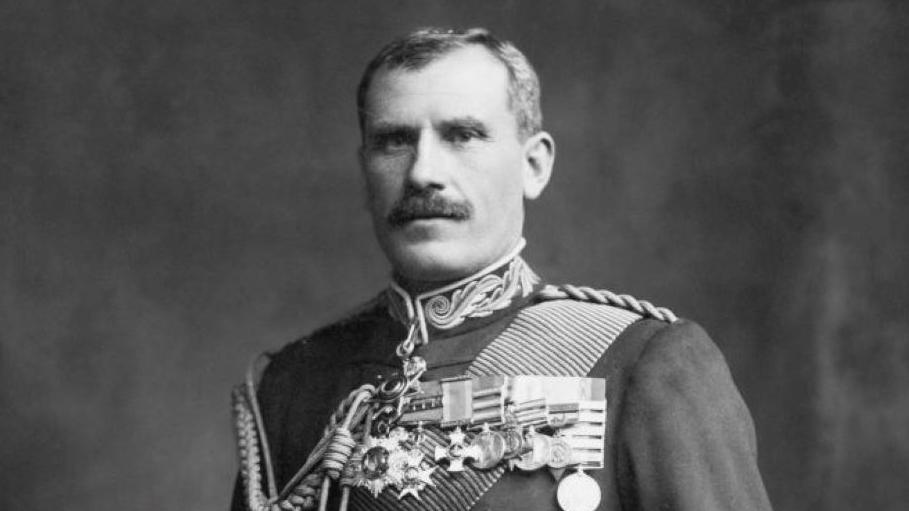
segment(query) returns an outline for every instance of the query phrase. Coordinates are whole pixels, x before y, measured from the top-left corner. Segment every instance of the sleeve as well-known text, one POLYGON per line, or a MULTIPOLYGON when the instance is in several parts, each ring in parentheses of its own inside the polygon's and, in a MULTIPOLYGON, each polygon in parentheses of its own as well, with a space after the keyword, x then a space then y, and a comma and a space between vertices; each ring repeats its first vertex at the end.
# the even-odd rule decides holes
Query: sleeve
MULTIPOLYGON (((278 428, 282 425, 270 419, 278 415, 282 403, 279 398, 281 394, 278 390, 285 372, 280 369, 281 364, 274 354, 265 353, 268 363, 265 367, 257 385, 256 395, 260 411, 266 424, 266 433, 269 439, 276 439, 281 432, 278 428)), ((242 477, 238 469, 233 488, 230 511, 247 511, 246 492, 242 477)), ((267 484, 265 480, 263 467, 263 485, 267 484)))
POLYGON ((617 483, 623 509, 646 510, 770 510, 770 505, 757 466, 755 433, 749 412, 732 380, 728 367, 720 352, 704 331, 694 323, 681 321, 656 332, 645 345, 629 373, 623 397, 624 404, 617 428, 617 483))

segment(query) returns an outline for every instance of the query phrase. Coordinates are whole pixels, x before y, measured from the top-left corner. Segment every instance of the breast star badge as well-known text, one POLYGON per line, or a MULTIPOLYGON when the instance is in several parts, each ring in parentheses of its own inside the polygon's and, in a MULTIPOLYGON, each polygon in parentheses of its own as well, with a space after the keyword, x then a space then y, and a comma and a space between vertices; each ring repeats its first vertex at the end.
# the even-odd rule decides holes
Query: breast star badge
POLYGON ((355 486, 367 487, 376 499, 388 485, 399 485, 402 473, 398 468, 401 457, 407 455, 400 445, 406 434, 399 431, 394 431, 387 437, 366 437, 362 445, 358 446, 358 450, 363 453, 360 459, 360 467, 355 476, 355 486))
POLYGON ((431 475, 436 467, 425 467, 422 460, 423 454, 417 449, 406 451, 400 459, 395 461, 399 463, 398 469, 401 473, 399 481, 397 485, 400 491, 398 496, 398 500, 403 499, 406 495, 411 495, 420 500, 419 490, 420 492, 428 485, 434 485, 431 479, 431 475))

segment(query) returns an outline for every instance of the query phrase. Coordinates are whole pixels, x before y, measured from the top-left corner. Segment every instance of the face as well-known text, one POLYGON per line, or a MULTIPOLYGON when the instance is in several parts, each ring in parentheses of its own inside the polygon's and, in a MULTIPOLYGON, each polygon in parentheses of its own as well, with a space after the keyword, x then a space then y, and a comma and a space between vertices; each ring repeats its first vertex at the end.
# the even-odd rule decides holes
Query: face
MULTIPOLYGON (((481 269, 507 253, 520 239, 524 216, 523 199, 536 197, 548 178, 548 166, 541 185, 534 155, 538 153, 539 136, 521 141, 514 115, 509 106, 507 69, 482 47, 470 47, 453 51, 419 70, 381 70, 375 75, 366 98, 366 113, 360 159, 369 197, 369 205, 378 241, 398 275, 414 281, 439 282, 454 280, 481 269)), ((543 133, 549 151, 552 141, 543 133)))

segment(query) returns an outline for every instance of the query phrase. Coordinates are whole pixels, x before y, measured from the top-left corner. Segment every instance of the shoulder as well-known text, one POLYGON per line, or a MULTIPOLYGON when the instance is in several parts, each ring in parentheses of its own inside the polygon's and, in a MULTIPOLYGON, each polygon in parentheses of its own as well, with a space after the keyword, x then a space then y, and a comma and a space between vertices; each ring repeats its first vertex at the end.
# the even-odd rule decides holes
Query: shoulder
POLYGON ((586 287, 549 285, 538 291, 531 304, 518 313, 499 337, 473 363, 485 374, 501 369, 502 360, 520 356, 525 363, 521 367, 543 374, 551 374, 603 376, 597 367, 605 354, 613 351, 610 346, 631 327, 645 318, 658 318, 662 321, 672 321, 677 318, 669 310, 632 297, 586 287))
POLYGON ((567 285, 563 286, 547 286, 540 291, 538 303, 525 311, 535 318, 543 318, 561 332, 575 332, 589 340, 607 338, 606 349, 591 371, 591 376, 603 376, 638 396, 638 401, 648 402, 670 399, 674 392, 696 392, 707 395, 716 387, 725 388, 732 387, 728 366, 720 351, 702 327, 693 321, 678 318, 671 310, 628 295, 585 287, 567 285))
POLYGON ((646 300, 640 300, 629 294, 620 294, 604 289, 597 289, 587 286, 578 286, 568 284, 559 286, 551 285, 544 286, 537 294, 538 301, 561 300, 568 300, 580 303, 585 303, 603 305, 616 309, 620 309, 646 317, 668 322, 672 322, 677 319, 676 315, 670 310, 664 307, 658 307, 646 300))
POLYGON ((750 415, 734 382, 726 361, 719 349, 703 328, 691 321, 683 319, 669 324, 654 324, 648 321, 637 323, 616 345, 618 357, 622 357, 618 377, 613 380, 620 388, 623 405, 622 421, 628 434, 633 437, 649 437, 681 438, 686 430, 696 436, 712 430, 734 431, 750 445, 753 441, 753 428, 750 415))
POLYGON ((756 439, 751 416, 735 384, 723 355, 704 330, 694 322, 682 319, 669 324, 661 324, 646 320, 636 323, 615 344, 616 370, 607 377, 607 392, 615 401, 610 403, 612 440, 616 455, 616 467, 620 494, 636 508, 711 509, 770 509, 756 463, 756 439))
POLYGON ((631 325, 642 319, 653 319, 659 322, 670 323, 677 320, 676 314, 664 307, 658 307, 645 300, 640 300, 628 294, 618 294, 611 291, 584 286, 564 285, 559 286, 547 285, 538 292, 534 305, 522 311, 525 316, 529 316, 539 322, 578 327, 579 325, 589 328, 608 330, 613 338, 631 325))
POLYGON ((364 336, 373 335, 383 328, 389 328, 389 318, 384 293, 380 294, 354 308, 340 318, 274 350, 263 353, 268 363, 262 378, 263 382, 289 372, 300 373, 301 367, 324 364, 326 360, 337 356, 337 354, 357 345, 369 346, 370 342, 364 336))
POLYGON ((656 306, 645 300, 640 300, 628 294, 619 294, 606 290, 583 286, 563 285, 559 286, 547 285, 538 292, 534 305, 521 312, 539 323, 554 323, 560 328, 575 329, 588 336, 600 333, 607 333, 611 341, 642 322, 646 322, 648 328, 634 330, 637 335, 657 330, 679 320, 670 309, 656 306))
POLYGON ((628 342, 638 343, 638 355, 634 361, 629 383, 641 397, 646 397, 650 400, 667 400, 680 393, 704 392, 719 384, 731 379, 726 361, 718 348, 702 327, 691 321, 683 319, 669 324, 642 324, 632 331, 628 331, 628 342))

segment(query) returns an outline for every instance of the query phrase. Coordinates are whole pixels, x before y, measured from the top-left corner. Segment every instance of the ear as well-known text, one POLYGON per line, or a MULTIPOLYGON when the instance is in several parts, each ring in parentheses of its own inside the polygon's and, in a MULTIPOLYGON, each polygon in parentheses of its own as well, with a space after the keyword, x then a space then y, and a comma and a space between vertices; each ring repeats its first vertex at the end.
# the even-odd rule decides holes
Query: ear
POLYGON ((525 199, 530 200, 536 199, 543 191, 550 179, 555 156, 555 143, 552 137, 546 132, 541 131, 530 137, 524 142, 524 168, 523 172, 524 192, 525 199))

